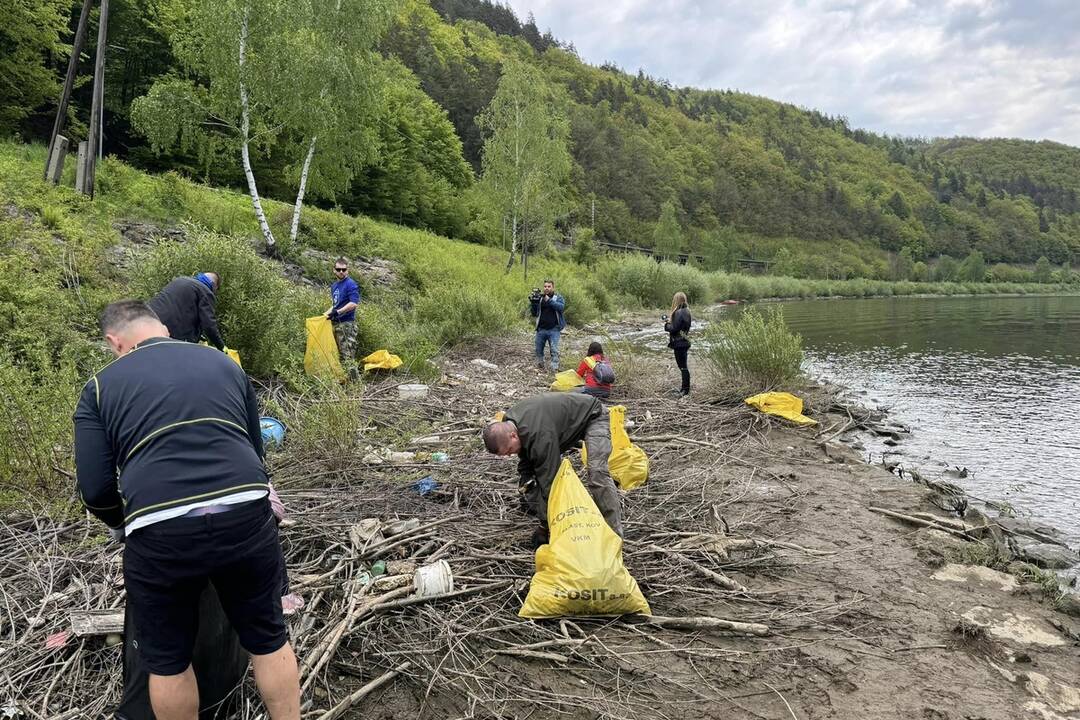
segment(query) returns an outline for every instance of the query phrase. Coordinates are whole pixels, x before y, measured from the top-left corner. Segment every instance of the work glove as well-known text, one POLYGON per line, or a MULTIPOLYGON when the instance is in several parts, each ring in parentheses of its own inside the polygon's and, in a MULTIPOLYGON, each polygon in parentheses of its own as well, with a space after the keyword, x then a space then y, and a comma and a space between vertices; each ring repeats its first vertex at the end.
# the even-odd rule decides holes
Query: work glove
POLYGON ((285 508, 271 483, 269 486, 269 500, 273 514, 277 522, 281 522, 285 517, 285 508))

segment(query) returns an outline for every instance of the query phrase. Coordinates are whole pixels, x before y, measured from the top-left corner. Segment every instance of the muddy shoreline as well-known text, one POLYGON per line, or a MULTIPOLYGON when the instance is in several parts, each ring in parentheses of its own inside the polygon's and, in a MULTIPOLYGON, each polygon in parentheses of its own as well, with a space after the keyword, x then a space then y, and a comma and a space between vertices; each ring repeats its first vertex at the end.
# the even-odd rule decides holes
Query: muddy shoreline
MULTIPOLYGON (((523 334, 462 348, 437 361, 439 371, 424 398, 398 399, 398 377, 374 378, 354 400, 361 422, 353 450, 304 452, 289 439, 269 460, 290 521, 282 533, 293 590, 305 603, 289 620, 299 657, 309 668, 304 717, 317 718, 378 678, 384 683, 349 707, 341 717, 416 718, 726 719, 927 718, 932 720, 1066 718, 1080 714, 1080 620, 1055 609, 1038 574, 994 570, 998 523, 943 510, 935 501, 942 491, 864 463, 855 451, 830 437, 849 418, 829 411, 833 396, 819 388, 805 395, 820 427, 796 431, 745 406, 709 404, 703 391, 680 401, 669 393, 679 377, 668 354, 645 354, 623 360, 613 402, 626 405, 631 437, 650 455, 651 477, 645 486, 622 496, 626 534, 622 555, 656 615, 683 621, 680 629, 609 618, 527 621, 517 616, 535 564, 526 544, 533 528, 517 502, 513 462, 485 454, 476 434, 486 419, 522 398, 544 391, 551 377, 532 368, 530 336, 523 334), (428 601, 417 600, 392 577, 369 591, 362 588, 380 559, 392 570, 445 559, 455 575, 454 593, 428 601), (702 618, 769 628, 763 636, 701 625, 702 618), (362 534, 373 526, 386 534, 372 547, 362 534)), ((5 588, 12 610, 0 625, 0 647, 10 682, 4 700, 28 717, 100 716, 119 696, 119 651, 97 636, 46 648, 76 610, 122 606, 118 547, 81 542, 94 528, 88 521, 69 523, 6 517, 5 588)), ((260 708, 250 682, 240 690, 242 709, 232 717, 254 720, 260 708)), ((564 365, 593 336, 572 330, 563 338, 564 365)), ((705 374, 695 365, 695 383, 704 390, 705 374)))

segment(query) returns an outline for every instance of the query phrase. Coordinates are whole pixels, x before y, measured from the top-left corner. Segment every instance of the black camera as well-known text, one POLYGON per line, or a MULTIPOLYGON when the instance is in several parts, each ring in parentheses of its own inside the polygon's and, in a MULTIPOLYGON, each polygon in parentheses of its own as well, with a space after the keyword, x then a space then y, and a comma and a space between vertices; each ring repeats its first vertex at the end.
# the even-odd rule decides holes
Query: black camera
POLYGON ((529 298, 531 301, 536 302, 540 300, 542 295, 540 288, 534 288, 531 292, 529 298))

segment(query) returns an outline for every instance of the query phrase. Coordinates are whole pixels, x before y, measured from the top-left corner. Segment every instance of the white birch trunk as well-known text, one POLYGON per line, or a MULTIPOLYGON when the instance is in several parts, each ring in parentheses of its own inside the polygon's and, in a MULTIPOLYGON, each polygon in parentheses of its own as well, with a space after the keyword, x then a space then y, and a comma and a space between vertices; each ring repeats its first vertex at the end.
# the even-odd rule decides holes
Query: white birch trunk
POLYGON ((241 103, 241 151, 243 168, 256 217, 260 225, 268 254, 276 251, 276 243, 262 207, 249 157, 249 140, 250 124, 248 94, 244 80, 244 70, 246 58, 246 42, 248 31, 248 15, 249 9, 245 8, 239 40, 239 62, 240 80, 239 87, 241 103))
POLYGON ((517 219, 516 210, 515 210, 512 221, 512 228, 511 232, 512 238, 512 243, 508 260, 506 271, 508 274, 512 267, 517 247, 517 219))
POLYGON ((310 143, 309 148, 302 170, 296 201, 294 205, 292 224, 290 234, 290 240, 293 241, 297 239, 303 201, 311 162, 315 153, 316 141, 317 137, 313 136, 310 143))

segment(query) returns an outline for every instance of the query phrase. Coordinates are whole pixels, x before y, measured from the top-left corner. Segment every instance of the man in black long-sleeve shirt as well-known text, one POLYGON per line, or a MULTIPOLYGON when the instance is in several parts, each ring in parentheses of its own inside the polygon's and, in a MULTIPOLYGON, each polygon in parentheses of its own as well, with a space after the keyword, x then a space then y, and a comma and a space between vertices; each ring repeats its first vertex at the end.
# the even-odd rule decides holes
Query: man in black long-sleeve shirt
POLYGON ((117 359, 93 376, 83 389, 74 415, 77 480, 85 506, 117 535, 125 535, 124 576, 128 599, 135 611, 135 628, 141 656, 150 674, 150 698, 158 720, 193 719, 198 708, 198 690, 190 662, 197 625, 198 601, 207 580, 214 583, 223 607, 246 650, 252 654, 257 683, 273 720, 299 719, 299 689, 295 656, 288 642, 279 593, 284 561, 268 498, 269 486, 263 463, 257 401, 248 377, 228 357, 205 347, 169 339, 166 329, 145 303, 124 300, 107 307, 101 319, 102 330, 117 359))
POLYGON ((215 313, 216 295, 220 286, 220 277, 214 272, 203 272, 191 277, 178 277, 173 280, 147 303, 161 322, 167 327, 171 338, 192 343, 199 343, 205 334, 208 341, 220 350, 224 349, 225 345, 219 331, 215 313))
POLYGON ((621 512, 618 493, 607 468, 607 459, 611 453, 611 439, 608 413, 596 398, 584 394, 550 393, 527 399, 516 404, 505 413, 503 421, 488 425, 483 433, 486 448, 489 452, 500 455, 518 454, 520 483, 541 524, 532 542, 538 545, 547 541, 547 503, 549 493, 561 463, 561 455, 585 442, 589 460, 584 484, 608 524, 617 534, 622 535, 621 512))

